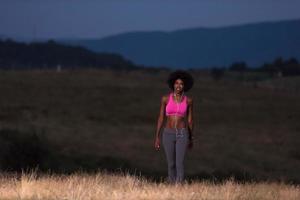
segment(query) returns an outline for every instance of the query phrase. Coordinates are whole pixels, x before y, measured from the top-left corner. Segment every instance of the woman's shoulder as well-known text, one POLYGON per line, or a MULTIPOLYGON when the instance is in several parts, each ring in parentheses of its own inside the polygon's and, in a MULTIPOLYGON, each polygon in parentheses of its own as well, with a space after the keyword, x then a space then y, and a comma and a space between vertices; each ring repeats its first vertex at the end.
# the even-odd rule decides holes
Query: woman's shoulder
POLYGON ((186 94, 187 101, 189 105, 193 103, 193 98, 191 96, 187 96, 186 94))
POLYGON ((167 103, 169 99, 170 95, 170 93, 163 95, 161 99, 163 103, 167 103))

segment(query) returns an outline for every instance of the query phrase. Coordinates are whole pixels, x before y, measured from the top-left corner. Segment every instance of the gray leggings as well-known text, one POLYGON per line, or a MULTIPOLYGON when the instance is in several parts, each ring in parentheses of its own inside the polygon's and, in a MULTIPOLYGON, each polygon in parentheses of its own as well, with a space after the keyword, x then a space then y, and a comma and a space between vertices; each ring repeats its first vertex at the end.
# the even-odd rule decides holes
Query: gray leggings
POLYGON ((185 153, 187 148, 188 142, 188 130, 185 128, 179 129, 178 128, 176 133, 176 129, 164 127, 162 135, 163 144, 166 155, 168 167, 168 181, 172 183, 177 182, 182 182, 184 179, 184 165, 183 165, 185 153))

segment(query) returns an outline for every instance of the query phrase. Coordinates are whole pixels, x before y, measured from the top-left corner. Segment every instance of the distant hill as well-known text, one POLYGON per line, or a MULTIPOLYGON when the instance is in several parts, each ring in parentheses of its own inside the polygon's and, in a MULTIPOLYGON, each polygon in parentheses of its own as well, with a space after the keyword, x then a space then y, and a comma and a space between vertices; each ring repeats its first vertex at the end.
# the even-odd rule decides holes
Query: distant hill
POLYGON ((227 66, 238 61, 244 61, 249 65, 253 67, 262 65, 265 62, 271 62, 277 57, 289 58, 291 57, 300 58, 300 20, 287 20, 289 21, 271 22, 216 28, 197 28, 181 30, 169 32, 131 32, 98 39, 72 40, 65 40, 60 42, 76 45, 80 45, 97 52, 109 52, 118 53, 133 61, 138 64, 153 66, 190 67, 200 68, 204 67, 221 66, 227 66))
POLYGON ((12 40, 0 40, 0 69, 16 69, 39 68, 55 68, 59 66, 62 68, 85 68, 89 67, 96 68, 118 68, 116 69, 125 68, 135 68, 136 66, 130 61, 125 59, 121 56, 117 54, 107 53, 96 53, 88 50, 82 47, 68 46, 59 44, 51 40, 47 42, 43 42, 27 43, 16 42, 12 40))
POLYGON ((0 34, 0 39, 3 40, 9 37, 6 36, 1 34, 0 34))

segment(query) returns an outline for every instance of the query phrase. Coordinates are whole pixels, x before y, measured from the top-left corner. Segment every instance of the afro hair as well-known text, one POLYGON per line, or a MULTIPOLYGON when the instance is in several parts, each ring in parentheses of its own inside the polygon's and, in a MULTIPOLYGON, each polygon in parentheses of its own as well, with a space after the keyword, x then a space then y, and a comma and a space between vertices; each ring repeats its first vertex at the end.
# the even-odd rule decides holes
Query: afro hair
POLYGON ((186 92, 190 90, 193 87, 194 81, 193 77, 186 71, 182 70, 177 70, 175 71, 170 73, 169 77, 168 78, 167 83, 170 89, 173 90, 174 90, 174 84, 177 79, 181 79, 184 83, 184 92, 186 92))

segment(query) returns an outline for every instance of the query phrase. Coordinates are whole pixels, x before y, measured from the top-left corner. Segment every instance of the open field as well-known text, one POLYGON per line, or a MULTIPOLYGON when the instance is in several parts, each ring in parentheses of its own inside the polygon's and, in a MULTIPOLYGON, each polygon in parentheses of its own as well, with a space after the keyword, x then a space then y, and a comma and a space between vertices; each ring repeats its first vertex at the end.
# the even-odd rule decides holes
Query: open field
POLYGON ((228 180, 222 183, 217 184, 212 182, 200 181, 178 185, 170 185, 163 183, 156 183, 150 182, 140 177, 131 176, 127 174, 119 175, 110 175, 106 173, 99 172, 95 174, 74 174, 66 176, 45 175, 40 177, 35 174, 23 174, 18 178, 15 176, 1 176, 0 195, 0 199, 26 199, 30 200, 37 199, 51 199, 80 200, 94 200, 98 199, 105 200, 119 200, 128 199, 137 200, 141 199, 146 200, 150 200, 154 199, 159 200, 163 199, 198 200, 204 199, 207 200, 214 200, 218 199, 227 200, 281 200, 298 200, 300 197, 300 190, 299 186, 287 185, 283 183, 272 183, 268 182, 239 184, 232 180, 228 180))
MULTIPOLYGON (((156 152, 153 147, 153 143, 161 95, 170 92, 165 83, 169 71, 160 72, 95 70, 57 71, 0 71, 0 166, 2 170, 18 170, 22 168, 38 166, 40 170, 67 173, 79 170, 88 171, 103 169, 110 171, 128 170, 132 172, 139 172, 143 175, 158 180, 166 176, 166 163, 163 151, 156 152)), ((227 79, 215 81, 207 73, 194 72, 195 86, 188 94, 194 98, 195 138, 195 148, 187 153, 185 167, 188 180, 223 180, 231 177, 243 181, 281 181, 289 183, 300 183, 300 122, 300 104, 299 79, 282 78, 283 87, 278 78, 273 84, 280 84, 280 88, 272 87, 272 81, 257 82, 245 82, 227 79), (293 85, 294 89, 289 91, 289 85, 293 85)), ((252 186, 244 186, 250 190, 252 186)))

